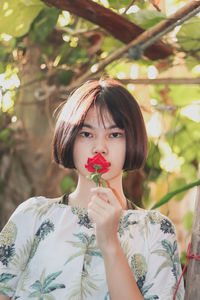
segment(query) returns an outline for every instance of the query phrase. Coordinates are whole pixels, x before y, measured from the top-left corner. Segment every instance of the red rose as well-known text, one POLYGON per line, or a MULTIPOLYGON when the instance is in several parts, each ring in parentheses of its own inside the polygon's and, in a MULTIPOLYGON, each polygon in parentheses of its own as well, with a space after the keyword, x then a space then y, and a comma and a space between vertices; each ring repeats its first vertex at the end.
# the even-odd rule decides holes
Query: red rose
POLYGON ((85 168, 87 168, 89 172, 93 172, 102 173, 102 174, 107 172, 108 171, 110 166, 110 162, 107 162, 104 158, 99 152, 98 154, 91 158, 88 158, 87 163, 85 166, 85 168))

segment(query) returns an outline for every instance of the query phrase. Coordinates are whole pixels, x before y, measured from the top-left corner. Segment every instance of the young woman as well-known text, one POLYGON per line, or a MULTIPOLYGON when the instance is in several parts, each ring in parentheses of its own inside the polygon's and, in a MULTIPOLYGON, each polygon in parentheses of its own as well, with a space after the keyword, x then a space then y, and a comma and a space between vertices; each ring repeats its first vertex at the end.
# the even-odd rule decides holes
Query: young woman
MULTIPOLYGON (((122 185, 122 178, 123 170, 131 170, 140 168, 144 165, 147 154, 147 138, 143 119, 139 106, 131 94, 118 82, 111 79, 87 82, 73 92, 63 107, 58 119, 53 140, 53 153, 55 161, 66 168, 75 168, 78 173, 78 183, 74 192, 56 199, 48 199, 44 197, 34 197, 27 200, 18 207, 3 230, 0 237, 0 300, 7 299, 35 299, 60 300, 65 299, 96 300, 136 300, 149 299, 172 300, 181 272, 175 229, 170 220, 158 212, 138 209, 125 197, 122 185), (90 175, 91 169, 102 175, 102 179, 107 183, 107 188, 100 185, 96 186, 90 175)), ((184 299, 183 281, 181 282, 176 299, 184 299)))

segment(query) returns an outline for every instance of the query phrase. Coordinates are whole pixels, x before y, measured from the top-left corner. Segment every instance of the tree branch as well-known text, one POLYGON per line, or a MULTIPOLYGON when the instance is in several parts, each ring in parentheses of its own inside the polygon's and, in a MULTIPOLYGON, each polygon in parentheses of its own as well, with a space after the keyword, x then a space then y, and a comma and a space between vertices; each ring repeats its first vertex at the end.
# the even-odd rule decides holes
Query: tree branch
POLYGON ((198 78, 167 78, 149 79, 122 79, 118 80, 123 84, 127 84, 146 85, 152 84, 150 85, 168 84, 173 84, 177 85, 181 84, 188 85, 199 85, 200 83, 200 77, 196 77, 198 78))
MULTIPOLYGON (((44 3, 50 4, 62 10, 66 10, 93 23, 98 25, 110 32, 112 36, 127 44, 136 38, 141 34, 145 32, 145 30, 133 23, 128 20, 121 15, 118 14, 113 11, 102 6, 90 0, 43 0, 44 3)), ((144 53, 149 59, 154 60, 165 58, 173 53, 173 49, 169 46, 165 44, 161 41, 156 41, 155 43, 147 48, 144 53)))
POLYGON ((179 10, 170 17, 167 19, 162 21, 148 30, 142 33, 142 34, 132 41, 127 45, 123 46, 119 49, 114 52, 94 66, 83 75, 79 77, 76 81, 69 86, 70 90, 89 78, 94 77, 94 75, 98 73, 103 69, 109 64, 123 55, 131 48, 135 47, 136 51, 140 46, 141 45, 147 43, 150 39, 155 37, 156 35, 160 35, 160 32, 165 31, 166 31, 169 26, 172 31, 172 25, 177 26, 177 22, 180 26, 182 18, 186 19, 186 15, 187 15, 191 16, 191 12, 200 9, 200 1, 192 1, 179 10))

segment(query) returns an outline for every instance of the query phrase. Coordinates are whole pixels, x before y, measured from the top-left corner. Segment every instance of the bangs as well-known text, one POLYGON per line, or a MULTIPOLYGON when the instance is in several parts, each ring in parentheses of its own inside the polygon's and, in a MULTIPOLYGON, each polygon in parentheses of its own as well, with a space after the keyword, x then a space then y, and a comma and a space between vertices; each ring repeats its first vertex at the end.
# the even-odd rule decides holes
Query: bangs
POLYGON ((110 96, 108 92, 106 96, 105 90, 103 95, 103 93, 99 93, 97 96, 95 100, 91 105, 89 109, 92 108, 98 109, 97 110, 99 115, 99 119, 102 123, 105 129, 105 120, 112 118, 112 119, 117 127, 121 129, 125 129, 125 127, 123 113, 121 112, 120 111, 118 107, 119 103, 118 102, 116 106, 114 102, 111 94, 110 96))

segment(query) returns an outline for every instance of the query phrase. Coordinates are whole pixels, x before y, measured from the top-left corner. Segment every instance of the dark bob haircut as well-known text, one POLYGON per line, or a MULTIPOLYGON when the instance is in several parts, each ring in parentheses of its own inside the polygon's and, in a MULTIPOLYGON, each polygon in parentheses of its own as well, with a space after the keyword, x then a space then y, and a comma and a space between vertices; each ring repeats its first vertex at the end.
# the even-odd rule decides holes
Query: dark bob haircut
POLYGON ((75 168, 73 158, 73 150, 74 142, 78 132, 82 128, 84 120, 88 111, 91 107, 95 106, 99 109, 100 115, 103 121, 103 113, 106 109, 109 113, 118 127, 125 130, 126 142, 126 155, 123 170, 131 170, 141 168, 144 164, 146 160, 148 149, 148 144, 145 126, 142 114, 138 104, 134 98, 118 81, 106 78, 108 79, 94 80, 88 81, 78 88, 69 96, 68 100, 64 105, 59 115, 57 122, 53 139, 53 158, 57 163, 62 165, 66 168, 75 168))

